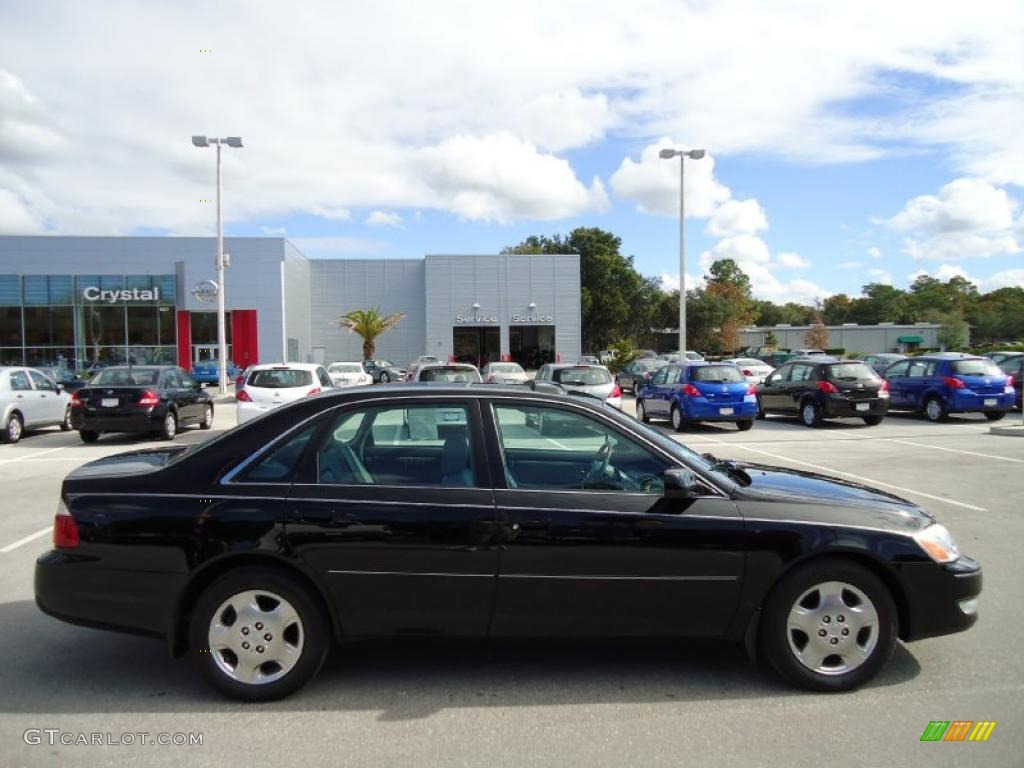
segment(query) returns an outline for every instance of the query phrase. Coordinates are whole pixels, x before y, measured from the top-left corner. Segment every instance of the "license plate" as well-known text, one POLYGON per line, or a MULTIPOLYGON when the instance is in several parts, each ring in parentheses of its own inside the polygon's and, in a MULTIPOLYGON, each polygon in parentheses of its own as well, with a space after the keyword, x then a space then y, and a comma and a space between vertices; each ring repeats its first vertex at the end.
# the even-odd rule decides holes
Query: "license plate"
POLYGON ((115 407, 119 406, 119 398, 101 398, 101 407, 115 407))
POLYGON ((859 403, 855 404, 856 411, 865 411, 869 410, 870 404, 868 403, 859 403))
POLYGON ((720 411, 720 415, 731 415, 735 412, 733 408, 720 408, 719 411, 720 411))
POLYGON ((996 398, 986 398, 984 401, 984 405, 987 406, 996 406, 998 402, 996 398))

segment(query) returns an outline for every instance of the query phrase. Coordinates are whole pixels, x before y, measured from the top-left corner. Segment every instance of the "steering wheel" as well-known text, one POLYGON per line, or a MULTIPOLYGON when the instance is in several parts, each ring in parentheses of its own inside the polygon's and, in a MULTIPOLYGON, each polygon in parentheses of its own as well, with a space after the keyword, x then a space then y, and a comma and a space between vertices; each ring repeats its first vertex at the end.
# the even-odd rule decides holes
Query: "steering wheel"
POLYGON ((610 462, 612 451, 612 445, 610 440, 606 437, 605 441, 597 451, 589 469, 584 477, 582 485, 585 488, 594 487, 597 482, 605 479, 610 462))

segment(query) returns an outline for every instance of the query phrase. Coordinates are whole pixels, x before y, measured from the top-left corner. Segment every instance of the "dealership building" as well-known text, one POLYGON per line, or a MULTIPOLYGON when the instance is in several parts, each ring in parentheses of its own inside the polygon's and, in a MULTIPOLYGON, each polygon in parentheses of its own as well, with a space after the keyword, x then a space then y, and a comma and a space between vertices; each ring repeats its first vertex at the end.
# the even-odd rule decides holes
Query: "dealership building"
MULTIPOLYGON (((321 362, 362 359, 362 338, 333 326, 331 321, 351 310, 379 307, 382 313, 403 313, 405 320, 377 340, 377 356, 404 365, 423 353, 480 364, 510 359, 532 367, 546 361, 576 360, 581 353, 581 295, 579 255, 431 255, 414 259, 307 259, 287 238, 225 238, 225 251, 231 259, 226 278, 228 357, 240 366, 263 362, 321 362)), ((217 355, 215 238, 156 237, 0 236, 0 364, 88 366, 92 362, 176 363, 186 368, 217 355)))

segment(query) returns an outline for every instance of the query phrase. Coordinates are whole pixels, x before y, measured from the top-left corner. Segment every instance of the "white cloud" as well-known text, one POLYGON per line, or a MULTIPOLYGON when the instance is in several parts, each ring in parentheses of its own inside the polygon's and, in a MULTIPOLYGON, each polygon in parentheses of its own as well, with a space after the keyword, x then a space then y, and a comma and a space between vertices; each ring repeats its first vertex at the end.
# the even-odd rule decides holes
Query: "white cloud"
POLYGON ((707 230, 710 235, 718 237, 726 237, 741 234, 753 234, 768 228, 767 218, 759 202, 754 198, 742 200, 728 200, 720 205, 714 212, 709 220, 707 230))
POLYGON ((342 221, 351 219, 351 213, 348 209, 325 205, 313 205, 311 211, 314 215, 332 220, 337 220, 342 221))
POLYGON ((778 280, 771 267, 771 255, 767 245, 761 238, 751 235, 742 235, 721 240, 711 249, 701 254, 699 262, 704 271, 708 269, 714 261, 725 258, 730 258, 736 261, 739 267, 750 277, 753 295, 758 298, 770 299, 779 303, 794 302, 806 304, 831 295, 829 291, 809 280, 799 279, 784 281, 778 280))
POLYGON ((878 248, 873 246, 866 249, 865 253, 871 258, 876 260, 883 258, 883 252, 878 248))
POLYGON ((1024 269, 1012 269, 995 273, 988 278, 981 281, 982 285, 982 290, 989 291, 1007 287, 1024 287, 1024 269))
POLYGON ((279 227, 261 226, 260 230, 263 235, 270 237, 283 237, 286 233, 286 227, 279 227))
POLYGON ((288 238, 305 256, 326 256, 336 254, 346 254, 375 253, 380 251, 385 247, 385 243, 374 239, 344 236, 320 236, 316 237, 302 237, 288 238))
POLYGON ((42 232, 44 228, 41 220, 34 212, 29 209, 21 199, 9 190, 0 188, 0 234, 36 234, 42 232))
MULTIPOLYGON (((644 148, 639 163, 626 156, 609 181, 616 196, 636 201, 638 210, 647 213, 678 217, 680 205, 679 174, 680 162, 678 158, 670 160, 660 159, 658 152, 664 148, 676 148, 679 144, 664 136, 659 141, 644 148)), ((729 188, 719 182, 714 175, 714 158, 707 154, 702 160, 686 161, 685 182, 685 194, 686 214, 688 218, 706 218, 712 215, 719 206, 729 200, 731 196, 729 188)))
POLYGON ((841 269, 857 269, 862 267, 866 264, 861 261, 844 261, 837 264, 837 267, 841 269))
POLYGON ((805 269, 811 267, 811 262, 798 254, 793 252, 779 252, 776 257, 779 266, 791 269, 805 269))
POLYGON ((607 96, 602 93, 586 96, 576 87, 559 93, 543 92, 524 105, 515 114, 515 124, 518 134, 543 148, 554 151, 584 146, 602 138, 614 120, 607 96))
MULTIPOLYGON (((679 289, 679 273, 671 274, 663 271, 660 277, 662 291, 674 291, 679 289)), ((686 286, 688 291, 692 289, 704 286, 705 282, 702 275, 693 275, 688 273, 686 276, 686 286)))
POLYGON ((396 212, 388 212, 377 210, 373 210, 367 217, 364 223, 370 226, 384 226, 396 228, 401 228, 403 220, 401 216, 396 212))
POLYGON ((888 285, 892 285, 893 279, 892 274, 885 270, 877 268, 872 268, 868 270, 868 275, 873 278, 873 282, 882 283, 888 285))
POLYGON ((903 251, 913 258, 952 261, 969 258, 1017 254, 1021 249, 1013 230, 1017 202, 1004 191, 983 180, 962 178, 944 185, 937 195, 922 195, 909 200, 900 212, 883 222, 893 230, 910 234, 903 240, 903 251))

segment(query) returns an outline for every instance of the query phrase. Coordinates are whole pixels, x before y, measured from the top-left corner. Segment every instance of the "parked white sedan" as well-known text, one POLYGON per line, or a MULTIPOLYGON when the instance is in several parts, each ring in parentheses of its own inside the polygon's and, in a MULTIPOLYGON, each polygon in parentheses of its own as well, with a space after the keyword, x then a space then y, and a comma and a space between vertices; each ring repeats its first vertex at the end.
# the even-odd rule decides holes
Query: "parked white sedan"
POLYGON ((334 388, 331 378, 323 366, 318 364, 285 363, 283 364, 263 364, 254 366, 243 384, 242 390, 237 393, 237 422, 241 424, 282 405, 334 388))
POLYGON ((761 360, 754 358, 734 358, 724 360, 721 362, 734 364, 740 368, 748 384, 760 385, 775 368, 761 360))
POLYGON ((333 362, 326 369, 334 386, 338 388, 345 387, 373 385, 373 379, 371 375, 365 372, 360 362, 333 362))
POLYGON ((1 367, 0 372, 0 443, 17 443, 24 431, 50 426, 57 426, 66 431, 71 429, 70 418, 70 395, 62 391, 61 387, 37 369, 21 367, 1 367))

